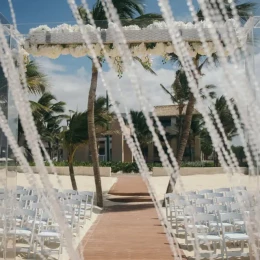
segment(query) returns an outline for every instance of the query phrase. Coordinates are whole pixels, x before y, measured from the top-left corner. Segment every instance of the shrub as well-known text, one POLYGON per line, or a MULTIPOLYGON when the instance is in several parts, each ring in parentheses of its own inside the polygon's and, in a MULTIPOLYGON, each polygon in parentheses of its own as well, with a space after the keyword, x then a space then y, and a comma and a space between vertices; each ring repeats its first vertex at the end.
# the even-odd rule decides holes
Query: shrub
MULTIPOLYGON (((127 173, 138 173, 139 171, 138 167, 136 163, 136 162, 131 163, 127 162, 100 162, 100 166, 103 167, 111 167, 111 171, 114 173, 120 172, 127 173)), ((211 161, 204 162, 196 161, 194 162, 182 162, 181 167, 214 167, 214 163, 211 161)), ((93 163, 89 162, 79 162, 75 161, 73 166, 82 166, 91 167, 93 163)), ((152 172, 153 167, 162 167, 162 163, 149 163, 147 164, 150 172, 151 170, 152 172)), ((64 167, 68 166, 68 162, 66 161, 63 161, 59 162, 53 162, 55 166, 60 167, 64 167)), ((30 163, 31 166, 35 166, 35 165, 34 161, 30 163)), ((45 165, 49 167, 49 163, 46 162, 45 165)))

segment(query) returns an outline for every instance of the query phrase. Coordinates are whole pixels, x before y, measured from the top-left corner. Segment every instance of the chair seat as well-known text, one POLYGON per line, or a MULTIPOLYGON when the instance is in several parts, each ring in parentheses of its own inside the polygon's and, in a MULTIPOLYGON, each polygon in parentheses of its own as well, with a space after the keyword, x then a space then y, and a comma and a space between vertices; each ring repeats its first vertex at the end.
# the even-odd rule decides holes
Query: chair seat
POLYGON ((192 224, 188 225, 189 230, 190 229, 193 229, 194 227, 198 229, 207 229, 209 228, 205 225, 200 225, 202 224, 193 225, 192 224))
POLYGON ((234 224, 238 226, 244 226, 245 224, 246 223, 242 220, 238 221, 234 221, 234 224))
POLYGON ((193 216, 188 216, 180 215, 175 218, 178 220, 191 219, 192 217, 193 216))
MULTIPOLYGON (((221 223, 213 222, 212 222, 208 225, 211 227, 218 227, 216 226, 220 227, 221 226, 221 223)), ((231 227, 234 225, 230 223, 224 223, 226 222, 222 223, 223 226, 226 227, 231 227)))
POLYGON ((220 237, 216 235, 212 235, 206 234, 204 235, 199 235, 196 237, 200 240, 211 241, 220 241, 222 240, 221 237, 220 237))
POLYGON ((12 234, 13 234, 21 236, 29 236, 33 233, 28 229, 18 228, 15 230, 11 230, 7 233, 12 234))
MULTIPOLYGON (((35 222, 36 225, 41 225, 39 224, 43 225, 47 225, 47 221, 41 220, 43 221, 37 220, 35 222)), ((35 221, 33 220, 29 220, 28 223, 31 224, 35 221)))
POLYGON ((224 235, 225 239, 230 240, 243 240, 241 241, 245 240, 248 240, 249 238, 250 237, 246 234, 242 233, 227 233, 224 235))
POLYGON ((41 237, 52 237, 59 238, 60 236, 60 234, 54 231, 43 231, 39 233, 38 236, 41 237))

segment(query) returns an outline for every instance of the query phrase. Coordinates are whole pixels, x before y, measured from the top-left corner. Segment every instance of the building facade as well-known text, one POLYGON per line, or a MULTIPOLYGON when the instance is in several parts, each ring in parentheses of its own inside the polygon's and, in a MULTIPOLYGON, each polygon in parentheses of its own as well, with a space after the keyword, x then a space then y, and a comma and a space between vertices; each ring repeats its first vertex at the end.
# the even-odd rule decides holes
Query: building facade
MULTIPOLYGON (((178 149, 178 140, 179 136, 178 119, 180 116, 179 105, 169 105, 165 106, 155 106, 155 113, 158 117, 166 132, 166 136, 175 156, 177 155, 178 149)), ((201 145, 199 136, 194 136, 196 137, 189 141, 184 152, 183 161, 201 161, 201 145)), ((153 143, 148 145, 146 156, 147 162, 160 162, 159 155, 157 149, 153 143)), ((186 112, 186 107, 185 105, 182 111, 182 116, 184 116, 186 112)), ((195 108, 193 115, 199 115, 199 113, 195 108)), ((162 143, 165 150, 167 150, 165 145, 162 143)))
MULTIPOLYGON (((98 145, 99 157, 100 161, 130 162, 134 161, 133 160, 133 155, 126 142, 117 119, 115 119, 111 126, 108 134, 109 138, 107 136, 99 137, 98 140, 98 145), (109 151, 109 157, 108 154, 108 149, 109 151)), ((171 105, 167 106, 155 106, 155 112, 165 129, 167 138, 175 155, 177 155, 178 147, 178 132, 177 119, 179 115, 178 105, 171 105)), ((197 135, 192 142, 189 142, 186 148, 184 155, 183 160, 188 161, 201 161, 201 150, 200 139, 197 135)), ((156 162, 160 162, 159 155, 154 143, 150 143, 143 151, 144 156, 147 162, 151 163, 156 162)), ((88 145, 80 147, 76 152, 74 157, 76 162, 82 162, 91 161, 91 154, 88 145)), ((63 152, 63 160, 67 160, 67 153, 65 149, 63 152)), ((200 114, 195 109, 194 114, 200 114)), ((126 127, 126 131, 130 131, 129 127, 126 127)), ((183 115, 185 114, 186 108, 184 108, 183 115)), ((166 146, 162 143, 166 151, 166 146)))

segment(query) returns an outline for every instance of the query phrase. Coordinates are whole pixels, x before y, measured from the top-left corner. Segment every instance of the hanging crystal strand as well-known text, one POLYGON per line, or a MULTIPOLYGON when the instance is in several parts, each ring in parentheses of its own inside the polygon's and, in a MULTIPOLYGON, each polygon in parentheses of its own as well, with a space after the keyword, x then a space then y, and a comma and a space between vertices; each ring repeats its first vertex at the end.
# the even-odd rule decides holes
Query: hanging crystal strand
MULTIPOLYGON (((121 55, 123 56, 122 53, 126 54, 126 53, 128 54, 127 50, 129 49, 126 46, 125 50, 121 51, 121 55)), ((107 4, 110 5, 111 5, 110 11, 111 10, 113 10, 113 7, 111 1, 108 1, 107 4)), ((118 47, 119 49, 119 45, 121 46, 123 46, 123 44, 121 43, 124 42, 124 39, 122 35, 122 41, 121 40, 120 42, 122 45, 120 45, 119 43, 118 47)), ((119 20, 115 20, 116 22, 116 23, 120 25, 120 21, 119 20)), ((114 33, 117 33, 114 35, 120 34, 119 30, 118 30, 114 33)), ((106 7, 104 1, 103 4, 104 8, 106 11, 106 7)), ((130 58, 131 61, 131 53, 128 57, 130 58)), ((149 124, 148 120, 150 119, 148 117, 147 123, 149 124)), ((134 64, 132 63, 130 63, 130 66, 134 64)), ((132 81, 133 83, 136 83, 136 81, 132 81)), ((150 129, 154 129, 151 127, 150 125, 150 129)), ((133 79, 133 75, 132 73, 132 77, 133 79)), ((142 109, 144 110, 143 106, 142 109)), ((111 16, 113 16, 112 14, 111 16)), ((136 84, 132 84, 134 85, 136 84)), ((161 159, 162 161, 162 158, 161 159)), ((195 232, 196 234, 196 231, 195 232)))
MULTIPOLYGON (((236 47, 237 43, 237 38, 240 39, 234 31, 234 30, 233 26, 228 26, 228 33, 223 32, 223 39, 224 43, 227 47, 228 50, 227 50, 229 54, 230 52, 231 63, 233 60, 234 66, 238 67, 242 62, 242 58, 241 51, 236 51, 235 53, 233 50, 235 45, 236 47)), ((242 85, 243 84, 235 84, 233 89, 232 94, 235 98, 235 101, 246 127, 250 129, 250 123, 248 123, 248 116, 245 109, 243 107, 241 110, 241 104, 247 103, 250 100, 252 100, 252 97, 249 92, 246 91, 245 95, 242 95, 242 98, 244 98, 244 102, 238 101, 238 98, 240 98, 240 93, 241 93, 240 89, 236 91, 235 88, 242 85)), ((223 1, 218 1, 220 8, 225 20, 228 20, 228 15, 225 7, 223 1)), ((210 14, 210 17, 215 14, 218 9, 216 4, 216 0, 214 1, 210 1, 215 3, 210 14)), ((238 28, 237 33, 241 32, 239 24, 234 27, 238 28)), ((249 130, 249 137, 251 141, 252 141, 252 138, 250 138, 252 136, 251 132, 253 131, 249 130)), ((259 112, 257 113, 253 113, 253 117, 260 113, 259 112)), ((220 14, 218 12, 218 17, 222 18, 220 14)), ((255 141, 255 140, 251 142, 249 144, 251 143, 251 146, 255 141)), ((249 164, 253 164, 252 160, 249 164)), ((256 122, 258 122, 255 117, 256 122)), ((256 110, 259 111, 259 108, 256 110)), ((244 46, 243 44, 242 42, 242 46, 244 46)), ((254 155, 256 155, 255 152, 254 155)))
MULTIPOLYGON (((25 74, 26 76, 24 65, 23 55, 19 55, 19 53, 23 53, 21 51, 21 47, 22 46, 18 45, 18 61, 20 73, 22 77, 22 85, 23 83, 25 90, 26 88, 26 79, 25 74)), ((59 187, 63 189, 61 181, 53 164, 43 144, 42 144, 40 136, 38 135, 40 141, 39 142, 42 148, 44 153, 47 158, 48 163, 49 163, 52 170, 57 180, 59 187)), ((12 0, 8 0, 10 10, 14 28, 14 32, 17 32, 17 24, 14 10, 12 2, 12 0)))
MULTIPOLYGON (((240 197, 242 197, 238 195, 238 201, 240 198, 240 205, 244 206, 243 205, 243 204, 240 197)), ((213 5, 213 9, 215 7, 215 10, 217 10, 216 6, 214 6, 213 5)), ((254 241, 251 241, 252 245, 254 241)), ((211 12, 211 17, 213 15, 211 12)), ((246 209, 243 209, 243 213, 244 211, 246 209)), ((254 236, 250 236, 251 238, 254 236)), ((249 233, 252 233, 252 229, 251 232, 249 233)), ((191 5, 193 4, 191 3, 190 3, 191 5)), ((230 38, 228 37, 226 37, 226 38, 230 38)), ((227 45, 226 42, 225 44, 227 45)), ((255 246, 254 249, 255 251, 255 246)), ((225 35, 224 37, 225 39, 225 35)), ((246 217, 245 215, 244 217, 246 217)), ((197 19, 197 16, 196 17, 197 19)), ((233 92, 232 93, 233 95, 233 92)))
MULTIPOLYGON (((259 89, 259 82, 256 80, 255 73, 250 66, 248 69, 249 79, 255 90, 255 97, 252 102, 254 107, 254 103, 259 104, 258 99, 260 87, 259 89)), ((256 111, 252 111, 251 108, 251 103, 249 103, 250 105, 250 110, 248 110, 250 114, 249 117, 249 121, 250 119, 252 120, 250 125, 252 128, 254 124, 259 122, 258 121, 259 109, 256 109, 256 111), (254 118, 257 117, 256 119, 254 118)), ((236 23, 239 24, 239 18, 237 10, 234 2, 230 1, 231 12, 232 14, 235 18, 236 23)), ((259 190, 256 190, 255 195, 258 213, 260 212, 260 207, 259 190)), ((253 215, 254 219, 255 220, 257 224, 255 225, 257 229, 257 233, 259 234, 260 230, 260 224, 259 215, 255 214, 257 215, 253 215)), ((250 56, 247 49, 243 44, 242 46, 242 50, 244 54, 247 64, 248 62, 248 57, 251 57, 250 56)), ((254 146, 257 152, 257 156, 256 160, 258 164, 259 160, 259 143, 258 141, 258 145, 254 146)), ((254 134, 253 132, 252 138, 252 142, 254 139, 257 135, 258 136, 259 131, 256 130, 254 134)), ((255 246, 254 248, 255 258, 256 256, 258 260, 259 258, 258 252, 255 251, 256 250, 257 250, 255 246)), ((257 178, 259 178, 259 174, 260 173, 256 172, 257 176, 257 178)), ((240 35, 241 38, 244 35, 240 35)))
MULTIPOLYGON (((73 6, 75 3, 74 1, 70 1, 72 5, 71 6, 72 9, 75 16, 77 20, 77 21, 81 23, 81 21, 77 16, 77 11, 76 6, 77 5, 73 6)), ((148 189, 151 193, 151 196, 153 200, 154 198, 153 191, 149 189, 149 186, 148 189)), ((95 53, 92 52, 93 60, 95 61, 96 56, 95 53)), ((87 35, 84 35, 84 32, 83 35, 85 39, 85 41, 88 41, 88 39, 87 35)), ((100 67, 99 63, 95 63, 98 69, 100 67)), ((142 176, 148 176, 147 172, 142 176)), ((101 72, 101 80, 102 78, 102 70, 100 70, 101 72)), ((167 237, 171 240, 173 239, 171 237, 167 237)), ((131 151, 133 147, 130 146, 131 151)), ((172 243, 172 241, 170 241, 170 246, 172 243)), ((162 218, 163 217, 158 218, 161 220, 162 218)), ((167 222, 166 225, 167 227, 167 222)), ((166 233, 168 233, 167 231, 166 233)), ((176 253, 175 254, 176 256, 176 253)))
MULTIPOLYGON (((46 170, 45 165, 43 165, 43 169, 45 169, 45 174, 47 174, 46 178, 45 176, 41 177, 41 171, 39 171, 39 174, 41 178, 43 185, 46 189, 48 193, 50 193, 54 201, 55 199, 54 190, 53 190, 51 185, 50 183, 46 185, 44 184, 47 183, 44 179, 49 178, 48 173, 46 170)), ((21 77, 22 75, 21 80, 25 90, 26 88, 26 82, 24 65, 23 61, 23 57, 21 57, 21 55, 18 55, 19 61, 18 59, 20 73, 21 77)), ((13 7, 12 2, 11 0, 8 0, 11 12, 11 14, 14 25, 15 30, 17 30, 15 15, 13 7)), ((67 237, 68 241, 72 241, 72 235, 69 230, 67 225, 64 222, 65 228, 65 237, 67 237)), ((76 254, 73 252, 74 250, 71 243, 68 243, 72 249, 71 251, 69 248, 68 253, 70 254, 69 250, 70 251, 72 252, 73 256, 78 257, 76 252, 76 254)), ((34 129, 40 141, 40 138, 35 127, 34 123, 32 123, 32 132, 34 129)), ((62 213, 59 213, 59 218, 63 222, 63 218, 62 213)), ((21 52, 21 48, 18 44, 18 53, 20 54, 21 52)), ((38 156, 43 163, 43 159, 41 155, 42 154, 37 153, 41 156, 38 156)), ((55 210, 56 208, 61 211, 60 207, 54 207, 55 210)), ((27 114, 28 115, 32 114, 30 110, 27 114)), ((26 100, 24 98, 24 104, 26 104, 26 100)), ((59 185, 61 183, 59 179, 58 180, 59 185)), ((45 196, 45 193, 43 193, 43 196, 45 196)), ((35 144, 34 140, 32 143, 35 144)), ((26 128, 25 130, 24 128, 25 132, 26 134, 26 128)), ((37 165, 37 160, 36 162, 36 167, 37 165)), ((33 153, 34 149, 32 149, 33 153)), ((59 220, 57 221, 59 224, 59 220)), ((30 126, 30 124, 27 125, 30 126)), ((30 146, 29 142, 28 143, 30 146)), ((56 175, 57 177, 57 172, 56 175)), ((55 202, 54 205, 56 204, 55 202)), ((55 216, 55 211, 54 214, 55 216)))
MULTIPOLYGON (((209 65, 209 67, 212 72, 215 68, 215 66, 214 61, 211 54, 209 50, 209 45, 207 41, 206 40, 205 35, 202 29, 202 26, 196 14, 196 13, 192 0, 187 0, 187 4, 193 19, 197 28, 198 33, 204 50, 205 50, 209 65)), ((216 124, 220 131, 222 135, 224 144, 228 149, 229 155, 230 153, 231 160, 234 164, 236 168, 236 171, 240 171, 238 163, 236 158, 231 148, 230 142, 228 141, 218 114, 215 108, 215 105, 213 101, 210 97, 210 92, 207 88, 203 88, 203 91, 206 98, 206 100, 210 101, 211 108, 216 124)))
MULTIPOLYGON (((0 25, 0 38, 2 42, 2 46, 4 53, 0 58, 2 63, 4 72, 8 80, 9 87, 13 93, 14 100, 18 110, 23 128, 25 132, 29 146, 32 151, 38 165, 42 166, 42 169, 38 168, 40 173, 40 177, 44 187, 50 194, 51 196, 48 198, 54 207, 55 218, 60 225, 62 229, 64 228, 66 240, 70 242, 71 235, 68 228, 65 224, 61 211, 60 206, 57 202, 54 197, 54 192, 48 179, 49 177, 47 173, 46 169, 41 159, 41 154, 38 146, 35 146, 36 142, 35 134, 30 131, 33 125, 33 121, 30 117, 30 109, 28 109, 28 103, 24 102, 22 89, 19 82, 20 78, 14 66, 10 51, 3 33, 2 27, 0 25)), ((77 252, 74 253, 74 249, 69 247, 70 255, 76 257, 75 259, 79 259, 77 256, 77 252)), ((45 197, 44 193, 42 197, 45 197)))
MULTIPOLYGON (((121 26, 119 19, 115 25, 110 19, 110 24, 115 26, 113 27, 110 28, 115 30, 114 39, 117 44, 118 48, 121 53, 121 56, 125 58, 127 52, 128 60, 123 63, 130 65, 129 66, 125 65, 126 69, 130 76, 130 79, 135 87, 136 94, 140 102, 142 111, 143 111, 146 119, 147 124, 151 130, 155 144, 158 150, 160 158, 165 168, 166 166, 167 173, 172 176, 170 180, 174 187, 176 178, 173 177, 177 175, 178 170, 179 172, 179 167, 176 160, 170 147, 163 128, 157 116, 154 112, 154 110, 150 103, 145 98, 140 87, 137 82, 141 80, 136 78, 137 73, 131 73, 131 69, 130 71, 129 68, 134 67, 134 63, 132 59, 132 56, 129 50, 123 35, 121 32, 122 37, 119 37, 123 40, 124 44, 120 44, 122 43, 117 35, 119 28, 117 28, 118 25, 121 26), (148 111, 151 111, 153 117, 155 121, 161 136, 162 136, 167 148, 167 151, 173 164, 173 165, 169 162, 168 158, 163 149, 160 142, 157 134, 155 133, 152 120, 151 119, 148 111), (145 105, 142 104, 145 102, 145 105), (124 50, 121 49, 124 48, 124 50), (130 56, 130 61, 129 59, 130 56)), ((110 4, 102 1, 103 7, 109 18, 110 15, 106 5, 110 4)))
MULTIPOLYGON (((210 28, 210 30, 214 43, 217 48, 221 63, 224 69, 225 76, 229 83, 234 86, 237 84, 239 85, 239 83, 233 78, 232 77, 232 73, 228 68, 228 63, 224 52, 222 47, 221 49, 221 44, 218 38, 215 28, 210 28)), ((245 149, 245 152, 249 166, 249 168, 253 170, 253 163, 251 159, 250 153, 245 139, 243 131, 241 127, 241 123, 238 119, 235 112, 234 108, 229 99, 226 99, 231 112, 240 137, 243 145, 245 149)), ((203 11, 206 18, 209 22, 212 15, 213 14, 209 14, 208 10, 204 2, 200 0, 201 8, 203 11)), ((229 48, 230 44, 227 43, 227 47, 231 54, 232 56, 233 51, 229 48)), ((240 109, 240 113, 242 117, 243 113, 240 109)), ((223 90, 225 96, 226 96, 226 92, 227 91, 223 90)), ((228 38, 230 37, 226 37, 224 38, 228 38)), ((238 106, 239 108, 239 103, 238 106)))
MULTIPOLYGON (((202 41, 203 46, 205 50, 205 51, 209 51, 208 50, 207 42, 206 42, 204 34, 202 30, 201 25, 196 14, 195 9, 193 5, 191 0, 188 0, 188 6, 192 15, 192 16, 195 21, 195 23, 198 27, 198 32, 200 37, 202 41)), ((214 61, 213 60, 209 52, 207 52, 207 56, 209 57, 210 65, 210 69, 213 70, 213 66, 212 65, 214 61)), ((226 145, 230 143, 227 140, 225 141, 226 145)), ((238 163, 236 162, 236 166, 238 169, 238 163)), ((218 119, 216 120, 219 120, 219 117, 217 117, 218 119)), ((215 9, 217 9, 216 6, 215 9)), ((217 21, 220 22, 222 21, 217 21)), ((207 98, 209 98, 208 96, 207 98)), ((225 136, 224 134, 223 136, 225 136)), ((232 160, 234 161, 234 159, 232 160)), ((213 107, 214 109, 214 106, 213 107)), ((216 114, 216 111, 215 112, 216 114)), ((222 133, 223 135, 223 132, 222 133)))
MULTIPOLYGON (((224 10, 224 6, 222 6, 222 8, 224 10)), ((240 106, 239 102, 238 102, 238 106, 240 106)), ((232 92, 232 94, 234 93, 232 92)), ((244 110, 242 109, 242 111, 244 110)), ((223 5, 223 3, 222 4, 223 5)), ((242 60, 240 59, 240 60, 242 60)), ((225 10, 226 11, 226 10, 225 10)), ((224 12, 224 11, 223 11, 224 12)), ((246 123, 247 124, 247 123, 246 123)))

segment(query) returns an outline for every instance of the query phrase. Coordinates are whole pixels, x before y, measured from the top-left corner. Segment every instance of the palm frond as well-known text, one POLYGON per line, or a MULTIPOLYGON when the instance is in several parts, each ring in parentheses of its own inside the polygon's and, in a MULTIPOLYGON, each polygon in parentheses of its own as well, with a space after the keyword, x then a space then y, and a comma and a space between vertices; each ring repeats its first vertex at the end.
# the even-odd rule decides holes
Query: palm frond
POLYGON ((48 86, 47 77, 41 72, 38 64, 34 61, 30 61, 26 66, 26 77, 28 89, 30 93, 35 94, 41 94, 45 92, 48 86))

